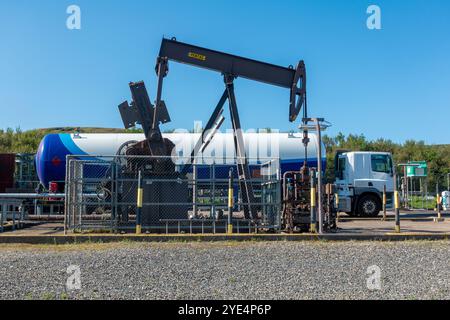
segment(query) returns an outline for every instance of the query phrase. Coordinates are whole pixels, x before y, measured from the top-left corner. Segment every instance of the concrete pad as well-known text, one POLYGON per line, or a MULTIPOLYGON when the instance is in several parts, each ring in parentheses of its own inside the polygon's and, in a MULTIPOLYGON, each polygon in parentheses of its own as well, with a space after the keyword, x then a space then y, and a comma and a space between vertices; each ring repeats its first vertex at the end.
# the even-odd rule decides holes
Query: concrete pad
MULTIPOLYGON (((450 219, 444 219, 438 223, 434 222, 437 217, 435 212, 420 211, 422 212, 401 212, 400 234, 395 232, 394 213, 389 211, 386 222, 382 220, 382 216, 374 218, 353 218, 346 216, 341 216, 338 223, 338 230, 334 233, 320 235, 314 234, 236 234, 231 235, 223 234, 146 234, 136 235, 131 233, 119 234, 75 234, 69 231, 68 235, 64 235, 62 222, 28 222, 26 228, 0 233, 0 242, 51 243, 67 243, 87 241, 119 241, 123 240, 142 241, 189 241, 258 240, 268 241, 277 240, 315 240, 319 239, 336 240, 396 240, 419 239, 450 239, 450 219)), ((449 218, 450 214, 446 212, 442 215, 449 218)))

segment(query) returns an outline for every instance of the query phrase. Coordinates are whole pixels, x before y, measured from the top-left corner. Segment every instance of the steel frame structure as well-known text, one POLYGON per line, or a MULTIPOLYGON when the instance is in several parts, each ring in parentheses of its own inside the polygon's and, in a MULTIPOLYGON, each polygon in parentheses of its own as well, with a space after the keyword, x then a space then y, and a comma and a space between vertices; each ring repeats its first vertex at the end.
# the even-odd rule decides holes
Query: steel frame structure
MULTIPOLYGON (((218 72, 223 76, 225 89, 219 101, 209 119, 200 137, 191 153, 191 159, 195 158, 197 154, 207 146, 224 120, 223 113, 226 100, 228 100, 230 116, 233 129, 235 150, 237 159, 238 178, 241 188, 243 201, 247 203, 254 203, 253 189, 250 180, 250 173, 247 160, 241 126, 234 89, 234 80, 240 77, 290 89, 289 112, 289 121, 294 122, 304 104, 306 109, 306 73, 304 61, 300 60, 294 70, 294 66, 283 67, 205 48, 185 43, 179 42, 174 38, 170 39, 163 38, 155 69, 158 76, 158 83, 154 114, 153 128, 157 125, 160 113, 167 113, 166 106, 162 98, 163 79, 168 75, 168 62, 173 61, 218 72)), ((256 211, 251 205, 244 209, 246 219, 256 219, 256 211)), ((192 163, 191 160, 181 172, 186 172, 192 163)))

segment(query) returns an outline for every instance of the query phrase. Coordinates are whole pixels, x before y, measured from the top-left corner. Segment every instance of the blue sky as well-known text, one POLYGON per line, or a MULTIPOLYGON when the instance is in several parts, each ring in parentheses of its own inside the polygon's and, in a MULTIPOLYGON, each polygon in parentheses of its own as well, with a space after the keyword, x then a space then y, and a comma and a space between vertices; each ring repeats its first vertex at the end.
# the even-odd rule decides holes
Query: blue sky
MULTIPOLYGON (((305 59, 308 79, 308 101, 310 116, 324 117, 333 124, 328 133, 361 133, 371 139, 382 137, 401 142, 407 139, 424 140, 428 143, 450 143, 450 1, 403 1, 399 0, 347 1, 234 1, 230 0, 198 1, 109 1, 103 0, 39 1, 1 0, 0 5, 0 128, 19 126, 24 129, 65 126, 123 127, 116 105, 130 97, 128 82, 142 80, 146 82, 151 99, 155 99, 156 83, 154 65, 162 37, 176 36, 178 40, 214 49, 286 66, 305 59), (382 30, 369 30, 366 26, 366 9, 371 3, 381 7, 382 30), (67 30, 66 25, 66 7, 76 3, 81 9, 81 30, 67 30)), ((194 120, 206 121, 223 90, 223 80, 219 74, 171 62, 163 94, 173 121, 162 128, 192 128, 194 120)), ((235 81, 237 99, 243 128, 272 128, 283 130, 295 129, 298 124, 288 122, 288 90, 241 79, 235 81)))

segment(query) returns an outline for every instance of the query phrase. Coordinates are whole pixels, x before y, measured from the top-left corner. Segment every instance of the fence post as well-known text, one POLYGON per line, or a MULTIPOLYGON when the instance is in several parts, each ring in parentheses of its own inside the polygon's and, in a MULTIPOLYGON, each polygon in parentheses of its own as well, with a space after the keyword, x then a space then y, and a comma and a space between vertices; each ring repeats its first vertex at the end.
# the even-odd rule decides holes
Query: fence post
POLYGON ((315 171, 314 169, 310 169, 310 187, 311 185, 310 194, 310 205, 311 209, 310 222, 310 231, 311 233, 315 233, 317 232, 316 225, 316 194, 315 175, 315 171))
POLYGON ((68 192, 70 187, 69 180, 68 180, 70 176, 69 172, 70 166, 69 159, 69 155, 66 155, 66 159, 65 178, 65 188, 64 193, 65 191, 64 206, 64 218, 63 222, 64 226, 64 235, 68 234, 67 233, 67 225, 68 199, 70 193, 68 192))
POLYGON ((228 198, 228 219, 227 232, 228 234, 232 234, 233 232, 232 217, 233 209, 233 168, 230 168, 229 173, 229 179, 228 198))
POLYGON ((386 185, 384 185, 383 188, 383 216, 382 220, 385 221, 387 220, 386 203, 387 199, 386 201, 386 185))
POLYGON ((440 221, 441 218, 440 203, 440 196, 438 190, 437 192, 436 199, 436 203, 437 217, 440 221))
POLYGON ((195 159, 194 158, 192 166, 193 172, 192 178, 193 180, 192 188, 193 194, 193 216, 196 217, 197 217, 198 210, 197 203, 197 178, 198 180, 197 173, 197 167, 195 159))
POLYGON ((1 234, 4 230, 3 229, 3 225, 4 221, 3 223, 4 207, 5 206, 2 202, 0 205, 1 205, 1 209, 2 209, 0 212, 0 232, 1 234))
POLYGON ((16 228, 16 212, 15 208, 16 206, 15 204, 11 206, 12 210, 12 230, 15 230, 16 228))
POLYGON ((213 162, 212 167, 211 178, 212 176, 212 184, 211 201, 212 205, 211 206, 211 213, 210 215, 212 219, 216 219, 216 215, 215 200, 215 162, 213 162))
POLYGON ((19 208, 20 210, 20 215, 19 228, 22 228, 23 226, 23 222, 25 219, 24 203, 22 202, 19 208))
POLYGON ((136 219, 136 234, 141 234, 142 230, 141 229, 141 217, 142 209, 143 197, 142 178, 142 174, 141 170, 139 170, 138 175, 138 180, 137 199, 136 219))

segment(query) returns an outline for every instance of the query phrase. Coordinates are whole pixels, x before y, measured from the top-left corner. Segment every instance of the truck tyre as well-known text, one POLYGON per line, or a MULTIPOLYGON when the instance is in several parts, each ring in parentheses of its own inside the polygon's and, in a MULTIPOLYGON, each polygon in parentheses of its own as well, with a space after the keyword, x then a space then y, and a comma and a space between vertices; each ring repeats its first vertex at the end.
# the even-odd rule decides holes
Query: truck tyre
POLYGON ((381 210, 381 202, 376 196, 369 194, 363 196, 359 199, 357 209, 358 215, 366 217, 374 217, 378 216, 378 215, 381 210))

